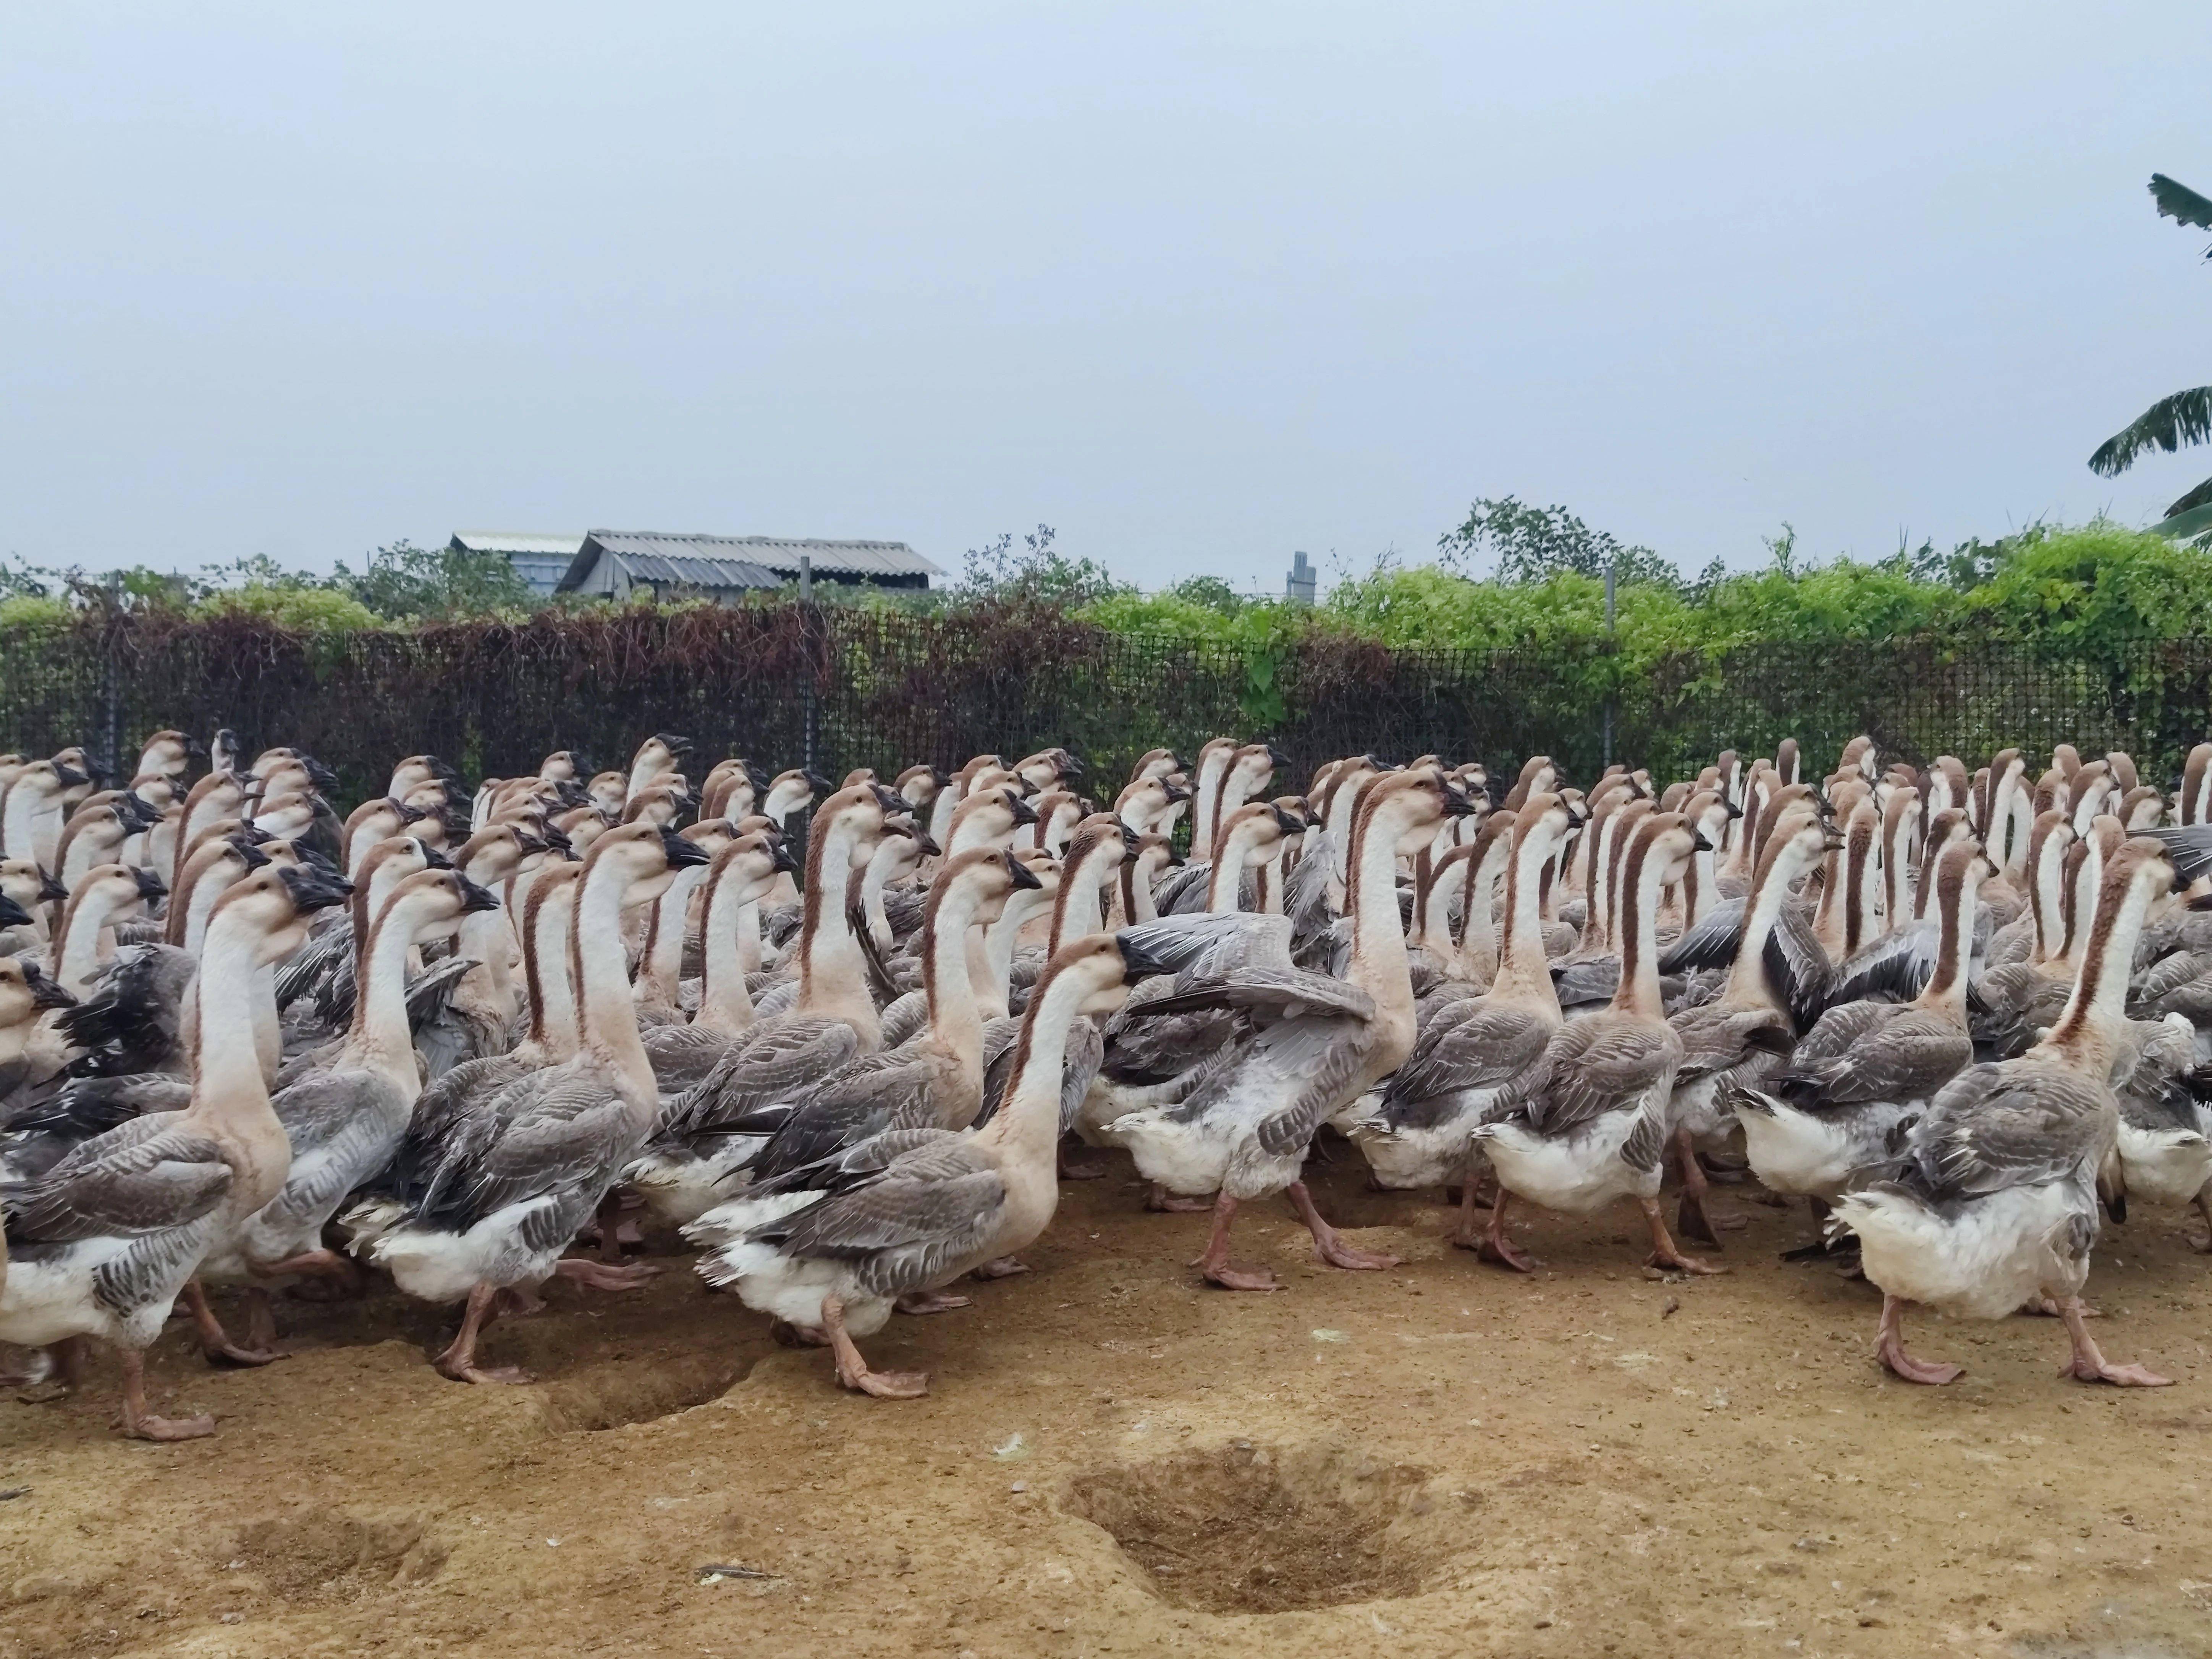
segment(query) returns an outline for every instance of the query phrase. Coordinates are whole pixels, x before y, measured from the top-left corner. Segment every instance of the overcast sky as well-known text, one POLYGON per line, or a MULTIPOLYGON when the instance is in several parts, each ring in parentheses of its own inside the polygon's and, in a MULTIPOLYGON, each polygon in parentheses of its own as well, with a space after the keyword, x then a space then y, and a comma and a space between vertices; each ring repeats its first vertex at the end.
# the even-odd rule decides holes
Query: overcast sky
POLYGON ((2106 508, 2137 523, 2212 468, 2206 450, 2097 480, 2085 457, 2148 402, 2212 370, 2212 279, 2202 234, 2155 218, 2144 184, 2159 169, 2212 194, 2205 0, 2100 4, 1314 4, 658 3, 100 4, 21 8, 2 48, 0 550, 42 563, 197 565, 252 552, 315 567, 398 538, 441 542, 455 528, 617 528, 902 538, 948 568, 995 532, 1053 523, 1062 544, 1150 586, 1203 571, 1276 591, 1293 549, 1356 569, 1387 550, 1420 558, 1478 495, 1559 502, 1685 565, 1752 562, 1784 519, 1808 552, 1870 555, 2106 508))

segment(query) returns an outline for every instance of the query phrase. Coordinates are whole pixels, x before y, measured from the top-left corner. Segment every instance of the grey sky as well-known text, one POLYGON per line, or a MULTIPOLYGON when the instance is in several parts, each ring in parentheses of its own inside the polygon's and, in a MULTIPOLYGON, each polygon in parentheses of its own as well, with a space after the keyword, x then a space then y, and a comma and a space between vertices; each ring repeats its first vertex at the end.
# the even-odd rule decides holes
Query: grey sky
POLYGON ((1887 554, 1901 530, 1949 540, 2103 507, 2137 522, 2212 468, 2203 450, 2100 482, 2085 456, 2152 398, 2207 377, 2212 287, 2200 234, 2154 218, 2143 183, 2159 169, 2212 193, 2202 79, 2212 27, 2203 0, 2103 4, 255 4, 26 7, 11 18, 0 64, 7 348, 0 357, 0 549, 41 562, 198 564, 253 551, 307 565, 460 527, 626 528, 903 538, 946 566, 997 531, 1054 523, 1062 544, 1151 586, 1201 571, 1276 590, 1294 547, 1360 568, 1385 548, 1420 557, 1478 494, 1559 501, 1695 569, 1716 554, 1745 564, 1784 518, 1808 551, 1887 554))

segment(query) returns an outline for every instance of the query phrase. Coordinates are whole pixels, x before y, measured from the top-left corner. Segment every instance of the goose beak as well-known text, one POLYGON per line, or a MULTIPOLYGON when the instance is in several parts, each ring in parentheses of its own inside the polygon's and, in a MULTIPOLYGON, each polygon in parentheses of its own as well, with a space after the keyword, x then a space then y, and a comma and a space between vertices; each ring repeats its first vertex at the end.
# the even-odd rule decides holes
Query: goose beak
POLYGON ((208 757, 209 750, 206 745, 196 738, 187 738, 185 742, 185 755, 188 760, 203 760, 208 757))
POLYGON ((1117 821, 1117 825, 1125 853, 1134 852, 1139 845, 1141 838, 1136 830, 1129 825, 1117 821))
POLYGON ((0 893, 0 927, 12 927, 29 925, 33 918, 20 903, 0 893))
POLYGON ((500 902, 496 896, 483 886, 456 872, 456 878, 463 901, 463 913, 494 911, 500 908, 500 902))
POLYGON ((1469 795, 1456 787, 1446 785, 1441 790, 1443 808, 1447 817, 1472 817, 1478 810, 1476 804, 1469 795))
POLYGON ((1717 851, 1716 845, 1700 830, 1693 835, 1693 851, 1703 853, 1717 851))
POLYGON ((227 842, 238 854, 246 870, 249 872, 266 866, 271 861, 258 843, 241 836, 234 835, 226 838, 227 842))
POLYGON ((817 799, 836 793, 836 787, 832 781, 820 774, 810 771, 802 771, 801 777, 817 799))
POLYGON ((160 875, 151 869, 139 868, 133 871, 134 880, 140 897, 150 901, 166 896, 168 890, 160 875))
POLYGON ((693 745, 688 738, 675 733, 661 732, 654 734, 654 740, 659 742, 672 756, 688 753, 693 745))
POLYGON ((67 787, 88 783, 92 781, 87 772, 70 764, 57 763, 53 767, 58 781, 63 787, 67 787))
POLYGON ((47 975, 33 963, 21 958, 27 986, 31 991, 34 1007, 46 1010, 66 1008, 76 1006, 78 1000, 58 981, 47 975))
POLYGON ((1061 763, 1059 769, 1062 781, 1081 778, 1085 775, 1085 769, 1082 762, 1072 754, 1063 751, 1061 763))
POLYGON ((799 866, 790 844, 779 839, 771 846, 772 868, 776 871, 795 874, 799 872, 799 866))
POLYGON ((1835 825, 1831 822, 1822 824, 1822 850, 1826 853, 1838 853, 1845 849, 1845 841, 1835 825))
POLYGON ((1728 817, 1731 820, 1741 819, 1744 816, 1743 807, 1735 801, 1724 799, 1723 804, 1728 817))
POLYGON ((1009 851, 1005 856, 1014 889, 1042 890, 1042 879, 1009 851))
POLYGON ((42 901, 57 902, 65 902, 69 896, 67 888, 52 875, 40 868, 39 896, 42 901))
POLYGON ((1024 798, 1009 793, 1008 799, 1013 823, 1017 827, 1034 824, 1038 822, 1038 815, 1024 798))
POLYGON ((1191 792, 1188 787, 1170 783, 1164 785, 1164 797, 1166 803, 1170 804, 1188 800, 1191 797, 1191 792))
POLYGON ((340 781, 336 773, 329 767, 311 756, 301 756, 301 762, 315 790, 335 793, 339 789, 340 781))
POLYGON ((353 884, 319 863, 311 860, 300 865, 283 866, 278 873, 293 901, 295 910, 304 914, 342 905, 353 892, 353 884))
POLYGON ((1166 962, 1146 947, 1137 930, 1124 930, 1115 936, 1116 947, 1124 965, 1124 982, 1173 972, 1166 962))
POLYGON ((925 857, 940 856, 942 849, 926 832, 917 829, 910 831, 921 854, 925 857))
POLYGON ((703 848, 674 830, 664 829, 661 833, 662 845, 668 866, 672 868, 707 865, 712 856, 703 848))

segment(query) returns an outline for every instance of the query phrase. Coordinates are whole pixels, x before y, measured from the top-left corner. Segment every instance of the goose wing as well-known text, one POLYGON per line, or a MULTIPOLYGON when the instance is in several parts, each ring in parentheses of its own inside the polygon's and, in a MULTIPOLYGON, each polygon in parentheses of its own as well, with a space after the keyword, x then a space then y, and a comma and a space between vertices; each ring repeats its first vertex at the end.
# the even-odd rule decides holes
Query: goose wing
POLYGON ((933 1085, 939 1076, 940 1058, 933 1054, 908 1053, 864 1056, 824 1083, 807 1089, 797 1106, 787 1111, 780 1103, 732 1124, 738 1132, 769 1134, 750 1165, 757 1176, 781 1174, 828 1157, 844 1146, 890 1128, 928 1127, 932 1121, 933 1085))
POLYGON ((85 1050, 67 1069, 76 1077, 113 1077, 181 1068, 185 1062, 179 1036, 183 997, 197 975, 197 959, 183 950, 164 945, 142 945, 121 950, 102 973, 101 988, 73 1007, 60 1011, 54 1022, 73 1047, 85 1050))
POLYGON ((1540 1133, 1559 1136, 1589 1124, 1610 1112, 1634 1107, 1647 1091, 1680 1061, 1681 1046, 1671 1028, 1662 1024, 1601 1018, 1569 1023, 1551 1036, 1545 1061, 1550 1074, 1545 1088, 1531 1098, 1528 1116, 1540 1133))
POLYGON ((1927 1098, 1972 1061, 1972 1042, 1954 1023, 1930 1012, 1901 1005, 1861 1002, 1830 1009, 1799 1047, 1778 1082, 1778 1093, 1804 1108, 1838 1107, 1879 1102, 1899 1103, 1927 1098))
POLYGON ((1746 900, 1740 896, 1718 902, 1695 926, 1684 931, 1659 957, 1658 966, 1662 975, 1673 975, 1692 969, 1726 968, 1733 963, 1742 939, 1746 900))
POLYGON ((1919 1183, 1936 1196, 1966 1198, 2066 1179, 2099 1158, 2106 1133, 2105 1091, 2067 1068, 2036 1059, 1972 1066, 1940 1091, 1909 1136, 1906 1152, 1919 1183))
POLYGON ((1814 935, 1808 913, 1800 906, 1784 905, 1767 938, 1762 959, 1770 980, 1800 1030, 1810 1026, 1832 998, 1836 969, 1814 935))
POLYGON ((77 1147, 40 1179, 4 1193, 7 1237, 12 1242, 61 1242, 104 1237, 143 1235, 189 1224, 207 1214, 222 1201, 232 1182, 232 1172, 216 1141, 184 1123, 180 1114, 137 1118, 77 1147))
POLYGON ((774 1103, 791 1101, 798 1091, 849 1065, 858 1054, 859 1039, 848 1022, 810 1016, 762 1025, 750 1039, 726 1051, 705 1079, 669 1106, 662 1125, 662 1138, 677 1139, 732 1132, 736 1122, 774 1103))
POLYGON ((1677 1074, 1678 1081, 1695 1079, 1741 1065, 1755 1050, 1772 1054, 1788 1053, 1795 1044, 1794 1030, 1787 1016, 1772 1008, 1736 1009, 1709 1005, 1678 1012, 1668 1021, 1681 1044, 1683 1055, 1677 1074))
POLYGON ((1413 1055, 1383 1086, 1386 1117, 1395 1108, 1451 1093, 1513 1088, 1513 1094, 1522 1097, 1540 1085, 1545 1075, 1542 1065, 1555 1026, 1523 1008, 1474 999, 1438 1014, 1417 1042, 1413 1055))
POLYGON ((1348 1102, 1366 1057, 1368 1034, 1364 1019, 1310 1014, 1272 1025, 1252 1039, 1167 1112, 1171 1120, 1194 1122, 1208 1116, 1253 1124, 1259 1146, 1270 1155, 1288 1157, 1308 1145, 1322 1122, 1348 1102))
POLYGON ((847 1262, 864 1286, 878 1296, 938 1283, 985 1246, 994 1231, 1007 1196, 1004 1182, 967 1137, 941 1131, 902 1152, 872 1177, 752 1231, 753 1239, 775 1244, 785 1255, 847 1262))
POLYGON ((534 1100, 510 1120, 496 1122, 490 1112, 477 1116, 477 1132, 462 1136, 441 1170, 434 1218, 461 1230, 506 1206, 592 1182, 621 1165, 635 1149, 636 1127, 629 1107, 599 1077, 580 1071, 566 1075, 541 1073, 534 1100))
POLYGON ((1933 976, 1942 939, 1939 924, 1924 918, 1886 933, 1855 954, 1834 970, 1827 997, 1832 1006, 1886 994, 1904 1001, 1917 996, 1933 976))

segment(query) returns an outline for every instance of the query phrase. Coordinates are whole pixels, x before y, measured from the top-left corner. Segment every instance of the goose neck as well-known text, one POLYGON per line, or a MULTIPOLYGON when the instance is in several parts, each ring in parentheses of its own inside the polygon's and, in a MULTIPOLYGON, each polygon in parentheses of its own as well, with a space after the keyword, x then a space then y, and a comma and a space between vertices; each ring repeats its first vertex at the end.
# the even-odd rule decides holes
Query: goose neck
POLYGON ((362 955, 353 1021, 346 1044, 349 1058, 386 1072, 410 1089, 420 1085, 405 1001, 410 951, 422 907, 403 895, 388 903, 371 929, 362 955))
POLYGON ((186 1048, 192 1060, 193 1085, 188 1112, 201 1121, 244 1124, 262 1118, 275 1122, 256 1042, 256 985, 259 972, 256 938, 249 929, 218 922, 209 929, 191 998, 185 1009, 186 1048))
POLYGON ((639 1033, 621 941, 625 879, 619 868, 603 864, 585 869, 575 899, 568 950, 570 978, 576 989, 582 1043, 603 1056, 624 1086, 625 1096, 634 1110, 651 1110, 657 1100, 652 1069, 639 1033))
POLYGON ((757 906, 739 900, 736 878, 719 881, 708 892, 702 922, 702 978, 700 1003, 692 1023, 732 1036, 751 1027, 756 1018, 740 955, 740 915, 750 911, 757 919, 757 906))
POLYGON ((1060 1089, 1069 1035, 1088 992, 1082 974, 1048 970, 1033 997, 1018 1035, 1005 1107, 976 1134, 978 1139, 1024 1159, 1050 1161, 1060 1134, 1060 1089))

